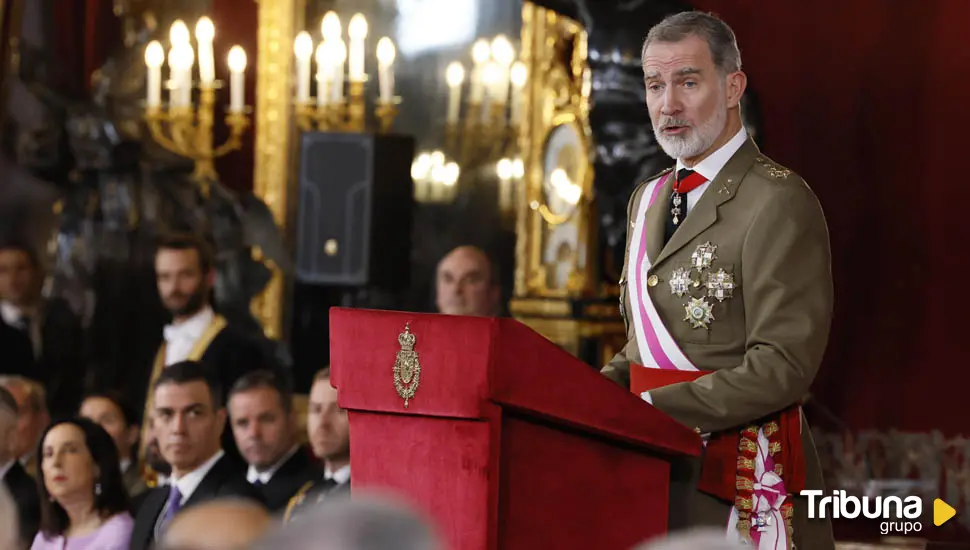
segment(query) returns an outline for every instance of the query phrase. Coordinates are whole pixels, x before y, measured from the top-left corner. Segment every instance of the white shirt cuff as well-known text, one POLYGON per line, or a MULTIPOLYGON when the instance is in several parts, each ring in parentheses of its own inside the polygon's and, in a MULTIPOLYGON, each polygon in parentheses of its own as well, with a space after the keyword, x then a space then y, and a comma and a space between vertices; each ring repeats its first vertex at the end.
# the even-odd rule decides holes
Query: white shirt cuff
POLYGON ((648 391, 645 391, 640 394, 641 399, 648 403, 652 405, 652 399, 648 391))

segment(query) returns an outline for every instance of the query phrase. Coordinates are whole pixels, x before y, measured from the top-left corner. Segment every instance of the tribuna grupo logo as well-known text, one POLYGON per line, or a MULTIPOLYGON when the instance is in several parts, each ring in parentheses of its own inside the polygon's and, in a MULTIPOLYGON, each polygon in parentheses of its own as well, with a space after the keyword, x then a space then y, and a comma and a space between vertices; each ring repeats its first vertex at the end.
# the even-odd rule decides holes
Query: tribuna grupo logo
POLYGON ((880 526, 880 534, 918 532, 922 530, 921 518, 923 510, 922 498, 915 496, 900 497, 896 496, 864 496, 860 497, 849 495, 843 490, 834 490, 831 496, 823 496, 823 490, 802 490, 799 495, 808 497, 808 519, 840 518, 853 519, 862 517, 870 519, 882 519, 880 526))

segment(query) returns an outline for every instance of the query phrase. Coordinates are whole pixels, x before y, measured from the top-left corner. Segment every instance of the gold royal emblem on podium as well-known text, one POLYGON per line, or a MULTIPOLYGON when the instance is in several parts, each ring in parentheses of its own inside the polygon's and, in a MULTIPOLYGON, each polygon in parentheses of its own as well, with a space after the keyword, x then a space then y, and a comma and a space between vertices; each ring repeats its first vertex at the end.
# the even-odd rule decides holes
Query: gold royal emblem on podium
POLYGON ((409 323, 407 323, 403 332, 398 337, 398 341, 401 347, 397 354, 393 370, 394 384, 398 394, 404 401, 404 407, 408 408, 409 400, 413 399, 420 383, 420 373, 421 369, 418 354, 414 349, 416 341, 416 336, 410 332, 409 323))

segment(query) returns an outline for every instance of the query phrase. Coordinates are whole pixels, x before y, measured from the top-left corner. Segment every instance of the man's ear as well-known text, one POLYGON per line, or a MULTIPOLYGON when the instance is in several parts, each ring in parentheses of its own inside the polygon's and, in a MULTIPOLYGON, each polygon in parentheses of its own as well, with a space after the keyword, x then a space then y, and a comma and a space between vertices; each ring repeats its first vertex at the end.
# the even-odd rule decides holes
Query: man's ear
POLYGON ((730 74, 726 78, 727 104, 728 108, 740 107, 740 102, 746 89, 747 83, 747 78, 745 73, 740 70, 730 74))
POLYGON ((205 280, 209 288, 213 288, 215 283, 216 274, 216 270, 214 268, 210 268, 205 276, 205 280))

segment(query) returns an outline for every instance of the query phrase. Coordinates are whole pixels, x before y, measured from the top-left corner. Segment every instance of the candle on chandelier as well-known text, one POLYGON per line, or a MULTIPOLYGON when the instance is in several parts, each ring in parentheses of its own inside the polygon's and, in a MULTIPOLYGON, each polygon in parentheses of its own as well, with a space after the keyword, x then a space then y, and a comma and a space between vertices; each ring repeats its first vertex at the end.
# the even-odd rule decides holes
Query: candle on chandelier
POLYGON ((509 90, 509 77, 510 67, 513 63, 515 54, 512 45, 505 36, 500 34, 493 39, 490 49, 490 53, 498 68, 490 95, 494 101, 501 105, 505 105, 507 101, 509 90))
POLYGON ((316 78, 317 88, 317 106, 324 106, 329 103, 330 95, 329 87, 332 79, 332 70, 330 66, 330 59, 327 42, 321 42, 317 47, 315 53, 315 59, 317 66, 316 78))
POLYGON ((175 107, 189 107, 191 103, 192 84, 191 79, 191 71, 193 64, 194 53, 189 43, 175 43, 169 52, 168 61, 171 78, 170 93, 170 106, 175 107))
POLYGON ((245 78, 244 76, 247 63, 247 57, 244 49, 240 46, 236 45, 231 48, 228 55, 228 64, 230 72, 230 106, 229 111, 233 113, 243 113, 245 104, 244 98, 245 94, 245 78))
POLYGON ((394 80, 393 63, 396 56, 396 51, 392 41, 387 37, 383 37, 378 42, 376 54, 378 61, 378 72, 379 80, 380 100, 385 103, 390 103, 394 96, 394 80))
POLYGON ((462 86, 464 78, 464 67, 456 61, 449 64, 446 70, 446 80, 449 90, 449 94, 446 123, 450 125, 457 125, 459 116, 462 86))
POLYGON ((171 47, 168 58, 170 77, 170 103, 174 106, 189 106, 190 100, 185 100, 186 96, 191 97, 191 88, 192 84, 191 75, 191 61, 186 59, 191 57, 190 35, 186 24, 180 18, 171 25, 169 35, 171 47), (185 48, 190 50, 187 56, 185 48))
POLYGON ((332 58, 333 76, 332 93, 331 98, 333 102, 338 103, 344 101, 344 69, 347 58, 347 48, 343 40, 338 37, 334 43, 330 52, 332 58))
POLYGON ((161 106, 161 68, 165 61, 165 53, 160 41, 153 41, 146 46, 145 56, 145 60, 147 68, 146 105, 149 108, 157 108, 161 106))
POLYGON ((304 31, 298 34, 294 42, 294 51, 296 58, 296 100, 299 104, 309 102, 310 84, 311 58, 313 54, 313 42, 308 32, 304 31))
POLYGON ((198 20, 195 30, 195 34, 198 46, 200 81, 202 87, 210 88, 214 84, 215 78, 215 73, 213 47, 213 43, 215 30, 212 21, 207 17, 203 16, 198 20))
POLYGON ((489 60, 491 54, 488 42, 483 39, 479 39, 474 44, 472 50, 472 57, 474 64, 471 74, 469 100, 473 104, 478 104, 482 102, 484 93, 483 74, 485 65, 489 60))
POLYGON ((357 13, 351 18, 348 28, 348 34, 350 38, 349 55, 348 63, 349 67, 349 78, 351 82, 362 82, 366 80, 365 65, 365 41, 368 31, 368 24, 363 14, 357 13))

